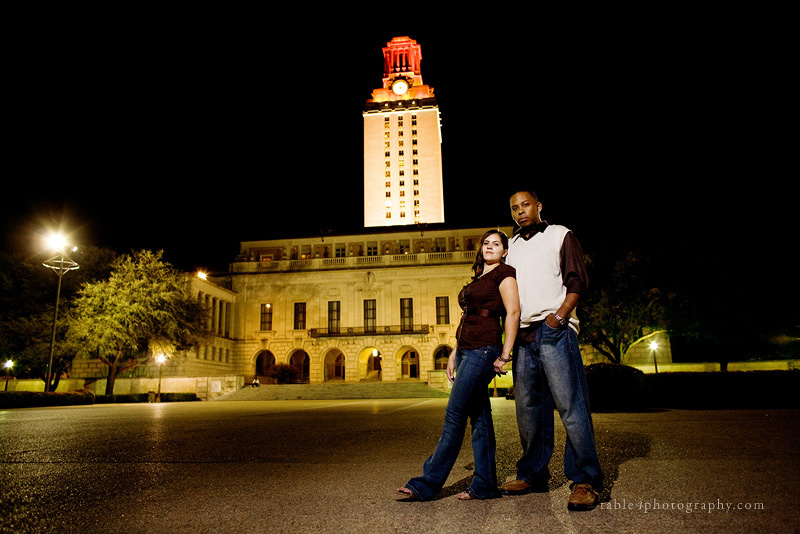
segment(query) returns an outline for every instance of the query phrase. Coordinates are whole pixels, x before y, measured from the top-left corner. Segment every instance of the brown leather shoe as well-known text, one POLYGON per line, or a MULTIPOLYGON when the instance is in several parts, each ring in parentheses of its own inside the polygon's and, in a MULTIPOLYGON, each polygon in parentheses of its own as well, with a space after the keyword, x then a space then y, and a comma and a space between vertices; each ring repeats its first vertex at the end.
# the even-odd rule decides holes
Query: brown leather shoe
POLYGON ((529 483, 522 480, 512 480, 514 481, 506 482, 499 487, 503 494, 510 495, 520 495, 528 493, 532 491, 532 487, 529 483))
POLYGON ((500 486, 501 492, 506 495, 521 495, 529 493, 547 493, 549 490, 547 479, 536 480, 532 483, 517 479, 512 481, 507 482, 500 486))
POLYGON ((592 487, 590 484, 575 484, 572 488, 572 492, 568 501, 568 510, 573 511, 586 511, 595 508, 599 500, 599 495, 592 487))

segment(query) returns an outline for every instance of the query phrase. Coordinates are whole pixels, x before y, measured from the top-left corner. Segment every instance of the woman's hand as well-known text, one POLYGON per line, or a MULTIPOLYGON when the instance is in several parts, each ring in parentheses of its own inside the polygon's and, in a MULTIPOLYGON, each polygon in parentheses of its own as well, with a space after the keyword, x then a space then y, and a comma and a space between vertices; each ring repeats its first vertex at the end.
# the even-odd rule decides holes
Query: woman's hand
POLYGON ((503 375, 507 373, 503 368, 505 364, 510 362, 510 358, 504 360, 502 355, 496 359, 494 363, 494 369, 497 374, 503 375))
POLYGON ((457 349, 453 349, 450 354, 448 359, 448 363, 446 369, 446 373, 447 377, 452 384, 454 381, 456 354, 457 349))

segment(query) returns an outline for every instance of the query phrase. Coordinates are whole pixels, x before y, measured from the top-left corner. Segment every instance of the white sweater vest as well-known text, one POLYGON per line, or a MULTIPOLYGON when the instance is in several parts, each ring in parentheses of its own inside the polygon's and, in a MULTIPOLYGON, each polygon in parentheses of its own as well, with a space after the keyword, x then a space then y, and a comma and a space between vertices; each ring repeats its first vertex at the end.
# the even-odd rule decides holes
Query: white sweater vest
MULTIPOLYGON (((525 327, 534 322, 545 320, 546 316, 557 311, 566 297, 566 288, 563 283, 561 268, 561 250, 565 236, 571 230, 559 225, 548 225, 544 232, 539 232, 527 241, 518 236, 511 239, 506 263, 516 268, 516 278, 519 290, 521 311, 520 326, 525 327)), ((579 323, 574 309, 568 318, 570 326, 577 332, 579 328, 579 323)))

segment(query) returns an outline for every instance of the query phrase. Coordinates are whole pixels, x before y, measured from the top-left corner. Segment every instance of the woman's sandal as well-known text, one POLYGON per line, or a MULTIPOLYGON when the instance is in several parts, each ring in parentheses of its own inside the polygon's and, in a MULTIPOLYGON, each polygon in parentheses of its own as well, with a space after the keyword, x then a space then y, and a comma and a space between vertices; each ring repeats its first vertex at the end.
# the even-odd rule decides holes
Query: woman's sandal
POLYGON ((462 492, 457 495, 458 500, 462 500, 463 501, 477 499, 469 490, 462 492))
POLYGON ((399 493, 403 495, 411 500, 420 500, 412 490, 406 487, 396 488, 397 493, 399 493))

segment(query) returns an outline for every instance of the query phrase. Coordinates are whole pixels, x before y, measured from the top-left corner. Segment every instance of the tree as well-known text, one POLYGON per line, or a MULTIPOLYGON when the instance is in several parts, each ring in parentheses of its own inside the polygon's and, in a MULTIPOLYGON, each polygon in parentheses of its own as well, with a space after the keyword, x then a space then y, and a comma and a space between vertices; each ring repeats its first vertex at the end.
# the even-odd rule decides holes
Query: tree
MULTIPOLYGON (((45 378, 49 360, 49 351, 52 333, 56 286, 55 278, 52 271, 41 264, 46 256, 38 257, 0 252, 0 355, 0 360, 14 360, 14 375, 25 378, 45 378)), ((47 391, 54 391, 62 374, 68 371, 75 354, 75 347, 65 343, 66 321, 72 301, 83 283, 107 277, 116 255, 112 250, 96 247, 82 247, 70 256, 79 263, 80 268, 64 276, 61 291, 54 352, 52 375, 53 381, 47 391)))
POLYGON ((113 266, 108 280, 84 285, 80 291, 70 318, 68 340, 81 344, 84 350, 108 366, 106 394, 113 394, 115 380, 119 373, 132 369, 160 353, 171 355, 180 350, 185 350, 211 337, 205 308, 189 294, 189 283, 185 276, 173 269, 171 265, 162 261, 162 252, 140 251, 117 259, 113 266))
POLYGON ((626 252, 617 257, 590 256, 587 262, 591 284, 590 292, 580 301, 581 337, 614 363, 623 363, 628 352, 633 345, 666 328, 665 317, 665 303, 668 298, 650 277, 651 270, 648 258, 633 252, 626 252))

